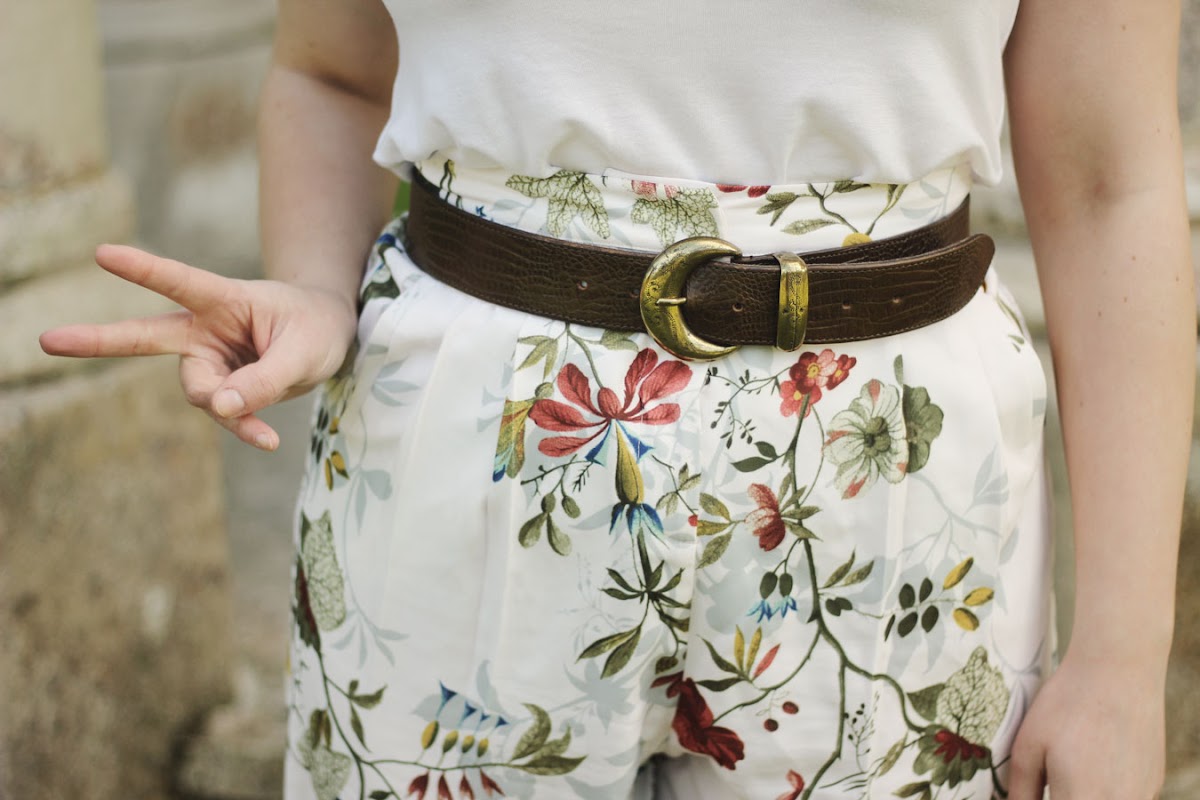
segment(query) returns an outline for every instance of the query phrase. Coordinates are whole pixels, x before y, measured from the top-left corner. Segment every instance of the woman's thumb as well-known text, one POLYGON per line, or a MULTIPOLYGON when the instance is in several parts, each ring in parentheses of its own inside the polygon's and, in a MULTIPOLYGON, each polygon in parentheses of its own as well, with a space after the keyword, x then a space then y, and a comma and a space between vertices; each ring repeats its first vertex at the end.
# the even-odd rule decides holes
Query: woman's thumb
POLYGON ((256 412, 283 399, 292 388, 302 382, 305 374, 297 355, 285 353, 285 348, 276 347, 268 350, 258 361, 240 368, 229 375, 213 395, 211 406, 214 413, 223 418, 239 417, 256 412))

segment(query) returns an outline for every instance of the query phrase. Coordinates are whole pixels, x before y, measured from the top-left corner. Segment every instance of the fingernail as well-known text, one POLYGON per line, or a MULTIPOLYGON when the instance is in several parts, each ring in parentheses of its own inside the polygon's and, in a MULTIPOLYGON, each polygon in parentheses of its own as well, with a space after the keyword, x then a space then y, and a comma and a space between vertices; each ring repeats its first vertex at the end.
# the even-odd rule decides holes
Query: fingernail
POLYGON ((235 415, 242 411, 245 407, 245 402, 241 395, 235 390, 231 389, 227 389, 221 391, 216 394, 213 400, 213 409, 219 415, 227 418, 235 415))
POLYGON ((270 451, 275 448, 275 443, 273 438, 270 434, 262 433, 255 437, 254 442, 255 446, 263 450, 270 451))

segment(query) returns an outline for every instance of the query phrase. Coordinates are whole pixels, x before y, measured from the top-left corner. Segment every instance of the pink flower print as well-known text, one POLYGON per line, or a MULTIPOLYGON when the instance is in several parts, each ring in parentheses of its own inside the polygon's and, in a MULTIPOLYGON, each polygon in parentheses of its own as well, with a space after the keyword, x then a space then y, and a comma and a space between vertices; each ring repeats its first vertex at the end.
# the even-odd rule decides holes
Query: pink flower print
POLYGON ((805 782, 803 777, 797 772, 793 770, 789 770, 787 774, 787 778, 792 789, 778 796, 777 800, 798 800, 802 793, 805 787, 805 782))
MULTIPOLYGON (((680 416, 680 405, 661 401, 686 387, 692 376, 691 368, 679 361, 666 361, 660 364, 655 350, 645 348, 636 355, 625 376, 623 400, 609 387, 600 388, 593 399, 589 380, 576 365, 569 363, 562 368, 557 379, 557 386, 566 402, 548 398, 537 400, 528 417, 537 425, 545 430, 558 432, 595 430, 587 436, 552 436, 541 441, 538 446, 540 452, 553 457, 561 457, 576 452, 599 437, 601 441, 586 455, 589 460, 596 461, 613 423, 636 423, 650 425, 663 425, 676 422, 680 416)), ((639 457, 648 448, 625 432, 639 457)))
POLYGON ((777 499, 769 487, 762 484, 751 484, 748 489, 748 493, 758 507, 746 517, 746 522, 750 524, 754 535, 758 537, 761 550, 771 551, 780 545, 785 537, 786 529, 780 511, 777 499))
POLYGON ((719 191, 726 193, 734 193, 746 190, 749 198, 756 198, 765 195, 770 189, 770 185, 758 185, 752 186, 728 184, 716 184, 719 191))
POLYGON ((804 352, 789 371, 790 380, 782 381, 780 385, 781 401, 781 413, 785 416, 796 415, 803 406, 805 417, 811 412, 812 406, 821 399, 823 390, 833 389, 847 378, 856 361, 853 356, 837 355, 828 347, 817 354, 810 351, 804 352))

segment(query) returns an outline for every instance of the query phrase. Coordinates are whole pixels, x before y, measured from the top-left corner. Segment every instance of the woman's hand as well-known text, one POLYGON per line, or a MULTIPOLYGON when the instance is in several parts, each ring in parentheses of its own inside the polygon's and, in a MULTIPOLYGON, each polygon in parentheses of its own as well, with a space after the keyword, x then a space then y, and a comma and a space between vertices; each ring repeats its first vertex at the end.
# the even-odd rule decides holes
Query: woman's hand
POLYGON ((1022 724, 1013 747, 1008 800, 1042 800, 1044 786, 1051 786, 1053 800, 1153 800, 1162 787, 1165 765, 1163 670, 1139 665, 1125 668, 1101 658, 1080 658, 1073 661, 1070 653, 1040 691, 1022 724))
POLYGON ((255 413, 269 405, 305 393, 337 371, 355 334, 356 312, 351 301, 329 290, 272 281, 233 280, 127 246, 102 245, 96 252, 96 262, 107 271, 177 302, 184 309, 159 316, 100 325, 73 325, 46 331, 39 339, 45 353, 79 357, 119 357, 170 354, 180 355, 180 380, 188 402, 206 412, 240 439, 264 450, 275 450, 280 437, 255 413))

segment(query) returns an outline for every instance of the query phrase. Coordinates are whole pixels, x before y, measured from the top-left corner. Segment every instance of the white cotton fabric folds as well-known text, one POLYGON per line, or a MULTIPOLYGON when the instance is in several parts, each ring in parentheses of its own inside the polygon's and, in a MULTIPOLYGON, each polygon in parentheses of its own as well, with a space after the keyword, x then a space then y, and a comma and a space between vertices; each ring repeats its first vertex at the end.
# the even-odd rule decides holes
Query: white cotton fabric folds
POLYGON ((612 168, 632 173, 725 183, 778 184, 847 179, 883 183, 910 183, 938 168, 966 163, 979 183, 994 185, 1002 175, 1000 139, 1005 109, 1001 55, 1015 19, 1017 0, 982 3, 959 0, 770 0, 678 3, 621 1, 602 5, 548 0, 385 0, 397 28, 400 57, 390 118, 377 144, 376 161, 402 174, 436 152, 470 168, 502 167, 518 174, 545 175, 561 168, 596 173, 612 168))

